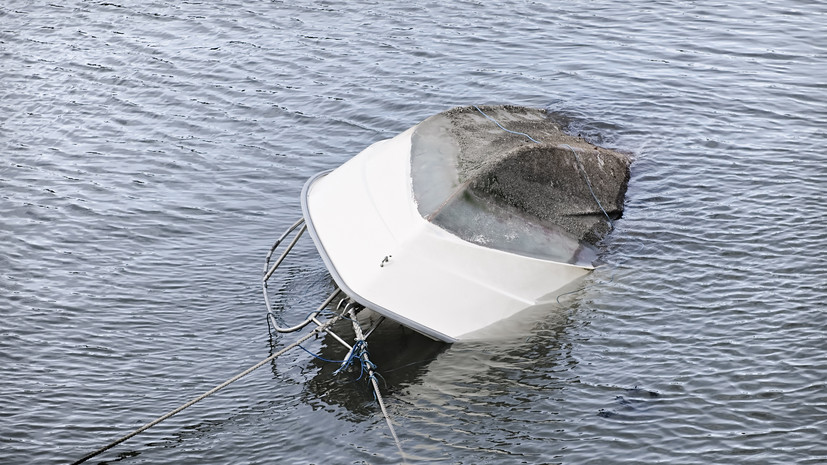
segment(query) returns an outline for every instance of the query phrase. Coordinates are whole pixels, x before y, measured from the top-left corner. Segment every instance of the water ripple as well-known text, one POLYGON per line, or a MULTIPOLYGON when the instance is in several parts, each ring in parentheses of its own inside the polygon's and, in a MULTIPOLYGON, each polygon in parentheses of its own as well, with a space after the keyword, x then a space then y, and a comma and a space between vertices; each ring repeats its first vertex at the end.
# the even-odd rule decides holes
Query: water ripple
MULTIPOLYGON (((741 4, 416 2, 399 5, 365 2, 275 2, 235 6, 190 2, 19 2, 0 5, 0 58, 4 63, 0 103, 0 244, 0 388, 0 462, 66 463, 239 372, 289 339, 268 339, 259 289, 262 256, 276 236, 299 215, 298 194, 308 176, 339 165, 360 150, 452 105, 512 103, 546 108, 573 134, 632 153, 635 160, 624 217, 603 245, 600 267, 554 309, 504 326, 502 340, 446 347, 397 329, 378 331, 372 347, 387 381, 386 400, 411 463, 821 463, 827 459, 822 440, 826 416, 823 301, 827 280, 823 202, 827 47, 823 46, 827 9, 820 2, 804 1, 741 4)), ((398 463, 398 456, 368 388, 299 352, 108 453, 103 460, 131 463, 226 463, 279 461, 317 463, 398 463)), ((273 296, 289 319, 313 306, 332 285, 310 244, 304 244, 273 296)), ((341 356, 333 342, 322 338, 309 347, 332 358, 341 356)))

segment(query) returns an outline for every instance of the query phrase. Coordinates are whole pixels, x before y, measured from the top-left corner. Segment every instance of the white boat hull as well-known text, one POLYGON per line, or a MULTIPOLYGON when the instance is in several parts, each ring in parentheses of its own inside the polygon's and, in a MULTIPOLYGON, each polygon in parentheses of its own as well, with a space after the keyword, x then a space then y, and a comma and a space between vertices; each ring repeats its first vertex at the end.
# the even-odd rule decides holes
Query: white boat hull
POLYGON ((302 197, 303 214, 314 242, 333 278, 344 292, 359 303, 430 337, 447 342, 473 339, 475 333, 530 308, 554 301, 563 287, 589 273, 593 268, 520 255, 478 245, 461 239, 424 219, 417 210, 412 187, 410 157, 413 128, 393 138, 375 143, 337 169, 317 175, 306 183, 302 197))

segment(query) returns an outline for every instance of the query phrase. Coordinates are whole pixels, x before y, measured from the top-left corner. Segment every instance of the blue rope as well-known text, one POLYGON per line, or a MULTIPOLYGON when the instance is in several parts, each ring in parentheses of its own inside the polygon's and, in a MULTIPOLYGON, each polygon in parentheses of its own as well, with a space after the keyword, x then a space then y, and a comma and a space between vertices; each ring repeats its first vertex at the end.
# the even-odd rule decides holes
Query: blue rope
POLYGON ((342 360, 330 360, 320 356, 320 355, 316 354, 308 349, 301 345, 298 345, 299 349, 300 348, 309 354, 318 359, 325 362, 336 363, 343 363, 346 361, 342 360))
POLYGON ((491 117, 485 113, 477 106, 473 105, 483 116, 493 122, 503 130, 507 132, 512 134, 521 135, 526 137, 533 142, 539 144, 540 142, 536 140, 529 135, 525 133, 510 130, 504 127, 495 119, 491 117))
MULTIPOLYGON (((381 379, 384 384, 386 389, 388 388, 387 382, 385 378, 379 373, 376 371, 374 371, 374 373, 372 377, 372 379, 381 379)), ((376 368, 375 364, 374 366, 373 364, 374 368, 376 368)))
MULTIPOLYGON (((363 375, 366 370, 370 373, 373 372, 373 375, 370 376, 369 379, 374 377, 374 375, 380 375, 376 371, 378 367, 372 362, 368 359, 362 358, 360 355, 361 366, 361 370, 360 375, 357 379, 357 381, 362 378, 363 375)), ((367 354, 367 352, 365 349, 364 353, 367 354)))
POLYGON ((342 364, 342 366, 333 373, 337 374, 353 365, 354 360, 359 360, 360 372, 359 376, 356 379, 356 381, 360 380, 364 375, 365 371, 374 370, 378 367, 370 361, 362 359, 362 354, 367 353, 365 347, 366 345, 364 341, 357 341, 347 360, 331 360, 323 357, 313 352, 301 345, 297 346, 317 359, 325 362, 342 364))
POLYGON ((354 360, 360 360, 360 374, 357 380, 362 378, 363 373, 365 368, 365 364, 362 358, 362 354, 367 352, 366 348, 366 344, 364 340, 358 340, 354 345, 349 355, 342 363, 341 367, 334 372, 334 375, 339 373, 344 370, 348 368, 353 364, 354 360))

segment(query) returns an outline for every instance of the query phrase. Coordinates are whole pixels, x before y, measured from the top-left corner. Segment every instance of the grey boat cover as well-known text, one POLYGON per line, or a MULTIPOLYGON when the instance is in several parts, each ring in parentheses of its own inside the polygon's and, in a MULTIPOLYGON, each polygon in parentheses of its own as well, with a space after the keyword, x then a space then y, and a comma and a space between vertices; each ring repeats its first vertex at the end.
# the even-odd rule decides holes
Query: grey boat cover
POLYGON ((427 220, 465 240, 487 247, 533 257, 589 266, 596 257, 594 246, 612 229, 607 215, 614 220, 621 216, 630 173, 631 158, 623 153, 592 145, 581 138, 564 134, 544 110, 513 106, 457 107, 428 118, 417 126, 412 136, 411 169, 414 195, 419 213, 427 220))

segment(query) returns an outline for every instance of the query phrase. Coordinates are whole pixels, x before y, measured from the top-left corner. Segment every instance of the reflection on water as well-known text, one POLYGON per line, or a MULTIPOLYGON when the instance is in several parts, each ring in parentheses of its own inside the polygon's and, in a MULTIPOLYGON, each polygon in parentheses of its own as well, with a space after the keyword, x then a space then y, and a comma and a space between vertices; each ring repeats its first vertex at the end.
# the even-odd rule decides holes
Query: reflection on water
MULTIPOLYGON (((375 364, 384 395, 391 395, 409 385, 419 383, 423 375, 427 373, 429 364, 451 345, 426 337, 387 319, 367 338, 370 360, 375 364)), ((368 382, 367 374, 362 372, 358 364, 337 374, 333 374, 342 365, 313 358, 306 370, 313 376, 306 381, 302 401, 315 404, 320 400, 328 404, 338 405, 363 418, 376 413, 376 405, 372 388, 368 382)), ((347 349, 330 335, 325 335, 316 343, 307 345, 308 350, 327 360, 340 361, 347 355, 347 349)), ((334 325, 333 331, 349 343, 353 342, 354 336, 350 321, 344 321, 334 325)), ((371 311, 365 310, 358 315, 364 329, 379 318, 377 314, 367 315, 371 311)))

